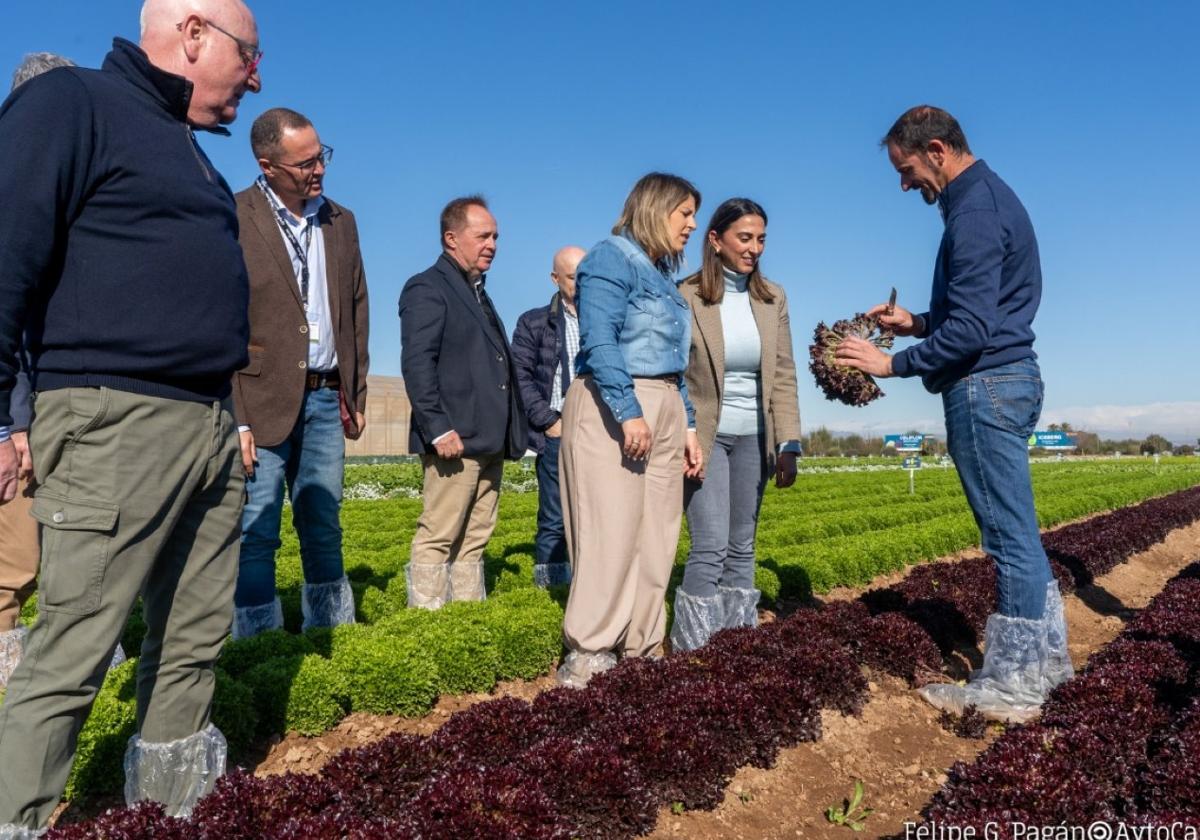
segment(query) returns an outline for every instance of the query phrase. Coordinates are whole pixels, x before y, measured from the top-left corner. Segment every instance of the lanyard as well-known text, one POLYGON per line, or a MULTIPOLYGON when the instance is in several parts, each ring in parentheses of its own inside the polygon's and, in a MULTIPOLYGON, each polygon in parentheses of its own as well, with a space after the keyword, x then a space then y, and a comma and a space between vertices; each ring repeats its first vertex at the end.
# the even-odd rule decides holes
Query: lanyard
POLYGON ((308 313, 308 289, 310 275, 308 261, 309 249, 311 245, 313 226, 313 217, 309 215, 303 232, 304 240, 303 246, 282 215, 286 211, 278 202, 269 189, 263 177, 259 176, 256 182, 272 206, 277 224, 291 246, 296 258, 301 266, 298 278, 300 283, 301 298, 305 312, 308 313))

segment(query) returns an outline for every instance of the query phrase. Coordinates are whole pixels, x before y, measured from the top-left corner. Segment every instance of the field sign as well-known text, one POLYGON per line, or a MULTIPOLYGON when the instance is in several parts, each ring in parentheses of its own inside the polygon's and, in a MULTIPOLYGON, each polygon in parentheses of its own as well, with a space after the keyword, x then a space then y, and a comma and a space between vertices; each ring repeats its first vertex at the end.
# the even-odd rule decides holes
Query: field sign
POLYGON ((1048 450, 1075 450, 1078 445, 1076 440, 1064 432, 1054 431, 1035 431, 1028 439, 1028 448, 1040 448, 1048 450))
POLYGON ((884 436, 884 446, 885 450, 890 449, 896 452, 918 452, 923 449, 924 435, 905 435, 896 434, 884 436))

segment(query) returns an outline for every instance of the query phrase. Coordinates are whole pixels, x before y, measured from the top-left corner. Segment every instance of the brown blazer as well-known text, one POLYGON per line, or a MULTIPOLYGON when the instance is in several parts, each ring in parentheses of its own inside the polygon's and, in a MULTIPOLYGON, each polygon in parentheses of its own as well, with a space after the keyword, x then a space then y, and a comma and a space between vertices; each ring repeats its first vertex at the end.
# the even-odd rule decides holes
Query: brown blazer
MULTIPOLYGON (((255 185, 236 195, 240 234, 250 285, 249 314, 250 329, 249 364, 234 375, 233 395, 238 423, 251 426, 257 446, 275 446, 287 438, 299 417, 305 388, 308 351, 307 323, 292 262, 268 201, 255 185)), ((343 396, 352 414, 366 411, 368 363, 368 296, 355 219, 349 210, 326 199, 318 215, 324 238, 328 292, 343 396)))
MULTIPOLYGON (((775 302, 765 304, 751 296, 751 307, 759 331, 762 347, 761 376, 766 435, 764 456, 769 472, 773 471, 778 443, 800 439, 800 422, 796 376, 785 291, 780 286, 767 282, 775 302)), ((678 289, 691 308, 693 319, 689 361, 685 375, 689 394, 695 410, 697 430, 707 465, 716 435, 723 392, 725 359, 720 306, 707 304, 698 296, 699 286, 685 281, 678 289)))

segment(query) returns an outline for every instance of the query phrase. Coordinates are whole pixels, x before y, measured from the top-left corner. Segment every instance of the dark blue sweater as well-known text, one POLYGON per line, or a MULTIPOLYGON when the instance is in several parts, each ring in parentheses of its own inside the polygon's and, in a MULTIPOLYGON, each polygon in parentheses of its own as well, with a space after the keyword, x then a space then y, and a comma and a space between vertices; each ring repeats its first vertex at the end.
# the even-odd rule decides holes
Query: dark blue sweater
POLYGON ((1040 301, 1042 281, 1037 242, 1030 219, 1015 193, 980 159, 949 183, 937 199, 946 225, 936 262, 929 313, 923 314, 926 322, 925 342, 898 352, 893 359, 894 374, 905 377, 919 375, 928 391, 938 393, 966 375, 1024 359, 1036 358, 1032 325, 1040 301))
POLYGON ((38 391, 77 386, 100 386, 175 399, 207 401, 226 397, 232 373, 247 363, 248 283, 239 243, 236 208, 231 191, 197 144, 186 119, 192 83, 154 68, 138 47, 118 38, 101 71, 69 68, 52 70, 20 86, 0 109, 0 425, 10 422, 10 402, 22 329, 26 327, 38 391))

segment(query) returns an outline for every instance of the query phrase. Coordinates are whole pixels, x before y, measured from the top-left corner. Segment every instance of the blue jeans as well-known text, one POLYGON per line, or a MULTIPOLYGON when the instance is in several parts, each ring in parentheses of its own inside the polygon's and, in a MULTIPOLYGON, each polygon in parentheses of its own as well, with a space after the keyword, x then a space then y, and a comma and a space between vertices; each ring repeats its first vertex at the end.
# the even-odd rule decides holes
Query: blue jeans
POLYGON ((546 437, 544 450, 536 459, 536 472, 538 481, 539 503, 535 544, 535 565, 568 563, 565 538, 559 478, 559 455, 561 438, 546 437))
POLYGON ((1052 574, 1041 542, 1030 478, 1027 441, 1040 416, 1044 389, 1038 365, 1034 360, 1024 360, 966 376, 943 392, 948 451, 955 462, 968 501, 981 533, 983 549, 996 560, 999 613, 1010 618, 1040 619, 1043 614, 1047 586, 1052 574))
POLYGON ((754 585, 755 557, 754 549, 758 515, 766 480, 766 472, 760 436, 717 434, 707 465, 703 482, 685 481, 685 503, 691 546, 681 587, 690 596, 711 597, 717 594, 717 585, 751 590, 754 585))
POLYGON ((300 416, 287 439, 273 447, 257 447, 258 463, 253 477, 247 480, 247 499, 243 513, 240 563, 234 606, 241 608, 270 604, 276 596, 275 554, 281 544, 280 531, 285 481, 292 504, 293 523, 299 538, 305 582, 310 584, 331 583, 343 577, 342 534, 339 518, 342 496, 345 444, 340 418, 338 392, 329 388, 306 391, 300 416))

